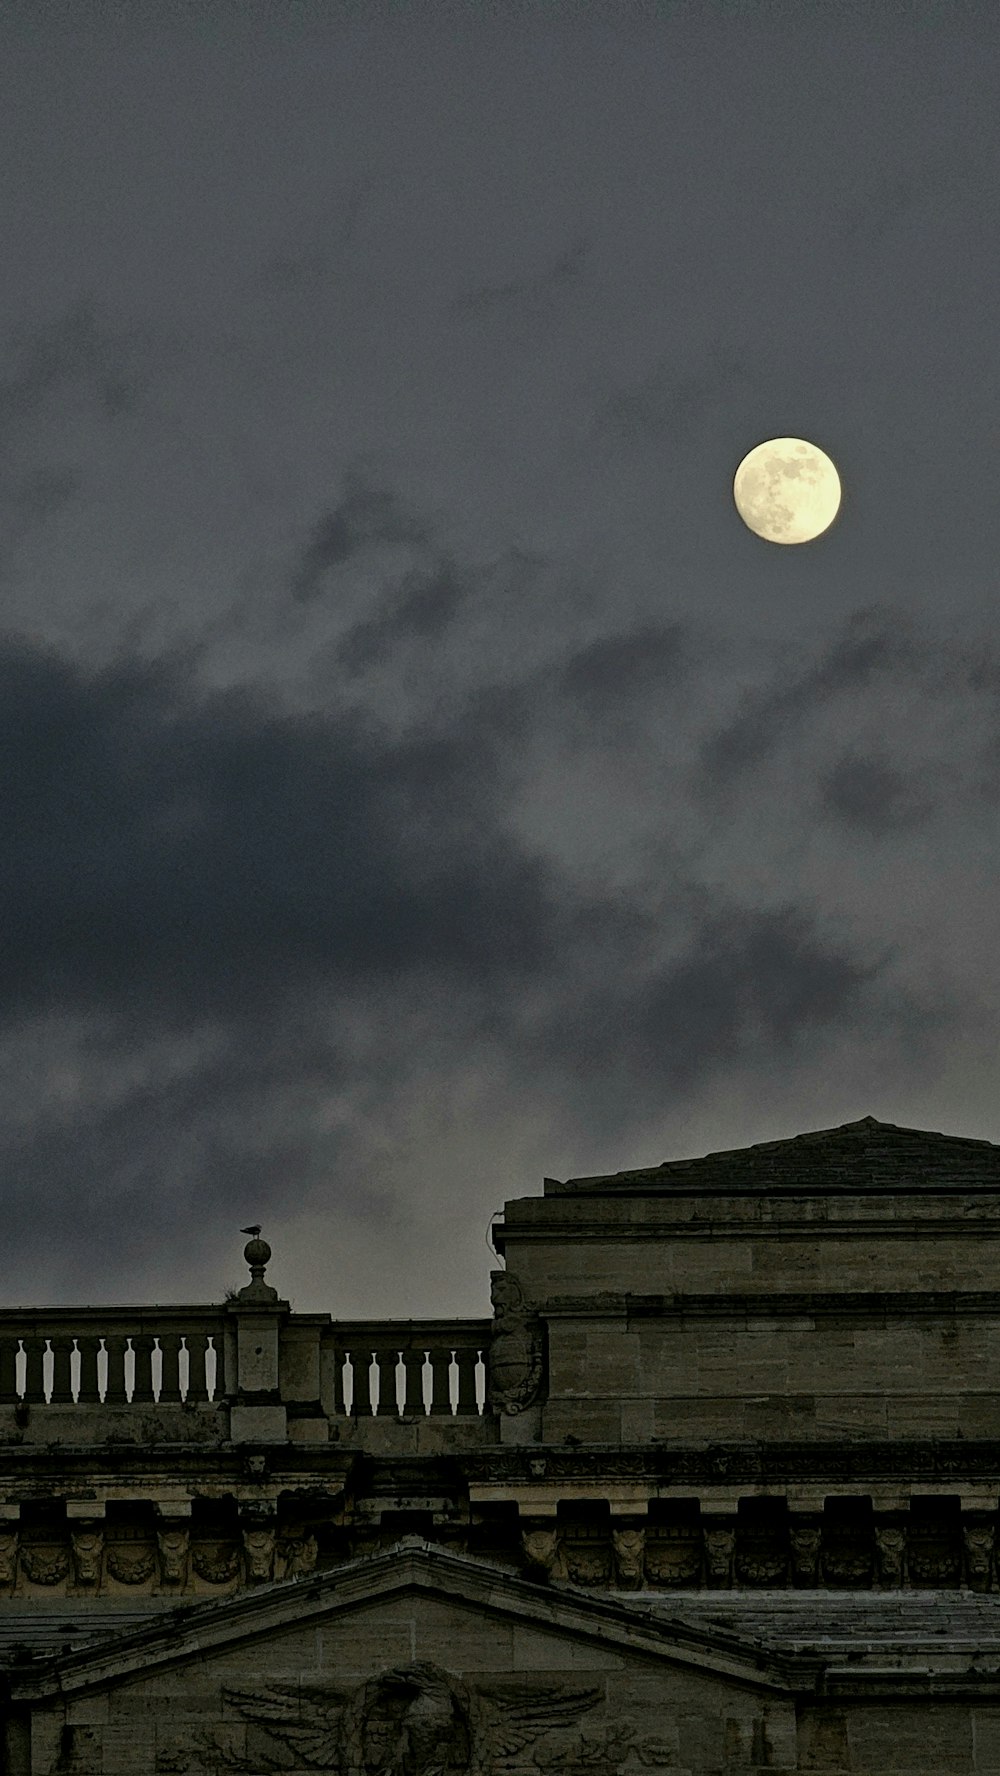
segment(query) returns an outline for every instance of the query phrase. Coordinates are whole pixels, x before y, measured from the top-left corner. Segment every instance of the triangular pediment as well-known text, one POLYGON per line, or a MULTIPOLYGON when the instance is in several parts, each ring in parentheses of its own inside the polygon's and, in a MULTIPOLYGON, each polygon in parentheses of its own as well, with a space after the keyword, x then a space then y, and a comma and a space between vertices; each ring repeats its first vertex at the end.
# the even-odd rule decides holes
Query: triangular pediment
POLYGON ((232 1598, 180 1606, 86 1646, 8 1671, 12 1696, 39 1701, 49 1694, 66 1697, 171 1671, 190 1659, 202 1668, 214 1658, 230 1668, 244 1650, 279 1645, 284 1639, 342 1627, 348 1636, 379 1635, 378 1620, 385 1624, 385 1646, 393 1659, 416 1649, 399 1641, 398 1624, 421 1612, 448 1637, 456 1633, 504 1648, 518 1636, 534 1649, 533 1661, 582 1670, 601 1670, 609 1661, 667 1662, 767 1690, 784 1691, 803 1665, 715 1623, 705 1627, 649 1610, 647 1597, 640 1607, 625 1593, 590 1592, 570 1585, 554 1587, 525 1580, 511 1570, 410 1537, 386 1552, 311 1577, 264 1586, 232 1598))
POLYGON ((11 1669, 9 1684, 19 1768, 101 1770, 108 1776, 205 1776, 225 1770, 248 1776, 279 1768, 292 1775, 363 1776, 394 1770, 417 1776, 534 1776, 555 1769, 565 1776, 614 1776, 625 1767, 659 1776, 677 1768, 796 1767, 796 1693, 816 1689, 817 1661, 789 1658, 727 1631, 657 1616, 627 1598, 535 1583, 483 1561, 413 1539, 383 1554, 215 1603, 184 1607, 148 1626, 52 1662, 33 1676, 11 1669))
POLYGON ((545 1194, 708 1194, 906 1191, 925 1189, 1000 1191, 1000 1145, 987 1141, 898 1126, 867 1116, 853 1122, 784 1139, 608 1175, 545 1181, 545 1194))

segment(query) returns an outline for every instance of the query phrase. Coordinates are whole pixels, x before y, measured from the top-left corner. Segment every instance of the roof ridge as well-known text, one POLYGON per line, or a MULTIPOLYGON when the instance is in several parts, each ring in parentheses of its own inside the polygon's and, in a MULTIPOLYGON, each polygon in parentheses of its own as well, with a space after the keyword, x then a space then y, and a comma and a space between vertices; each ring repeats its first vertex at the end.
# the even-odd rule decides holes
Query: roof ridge
POLYGON ((850 1173, 856 1170, 860 1178, 866 1159, 875 1176, 892 1171, 894 1161, 901 1164, 918 1155, 926 1162, 937 1156, 951 1168, 965 1161, 974 1165, 1000 1161, 1000 1143, 977 1137, 958 1135, 886 1122, 869 1114, 853 1121, 736 1148, 719 1149, 682 1158, 669 1158, 649 1167, 630 1167, 611 1174, 595 1174, 568 1179, 564 1184, 546 1178, 546 1185, 562 1191, 577 1186, 616 1185, 697 1174, 704 1177, 715 1170, 763 1174, 783 1161, 801 1162, 807 1172, 831 1167, 841 1184, 850 1181, 850 1173))

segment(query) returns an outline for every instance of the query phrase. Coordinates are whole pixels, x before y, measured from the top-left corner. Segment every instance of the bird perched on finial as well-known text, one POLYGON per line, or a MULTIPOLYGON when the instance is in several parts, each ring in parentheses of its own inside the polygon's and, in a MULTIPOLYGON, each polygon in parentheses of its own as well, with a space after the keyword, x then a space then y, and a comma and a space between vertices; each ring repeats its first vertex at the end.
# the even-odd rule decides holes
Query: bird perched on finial
POLYGON ((239 1230, 254 1237, 259 1236, 261 1229, 260 1224, 255 1224, 250 1226, 242 1228, 239 1230))

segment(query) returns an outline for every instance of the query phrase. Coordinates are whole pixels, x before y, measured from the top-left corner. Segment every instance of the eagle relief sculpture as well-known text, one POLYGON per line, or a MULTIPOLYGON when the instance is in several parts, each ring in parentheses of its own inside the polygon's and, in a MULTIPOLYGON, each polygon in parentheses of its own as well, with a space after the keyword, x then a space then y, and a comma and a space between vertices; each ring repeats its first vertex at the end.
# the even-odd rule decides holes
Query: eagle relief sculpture
MULTIPOLYGON (((222 1694, 228 1710, 256 1729, 256 1756, 241 1757, 223 1747, 210 1731, 202 1731, 198 1750, 190 1746, 177 1766, 186 1772, 232 1770, 250 1776, 278 1768, 316 1770, 330 1776, 520 1776, 557 1768, 561 1776, 614 1776, 629 1746, 645 1766, 659 1761, 659 1747, 638 1738, 635 1727, 625 1720, 587 1734, 580 1721, 604 1699, 603 1685, 555 1684, 514 1676, 470 1684, 428 1661, 388 1668, 351 1691, 333 1685, 277 1684, 247 1691, 224 1687, 222 1694)), ((158 1768, 171 1768, 169 1752, 158 1768)))
POLYGON ((510 1272, 498 1271, 491 1275, 491 1296, 494 1318, 488 1356, 489 1404, 493 1411, 508 1414, 520 1413, 535 1402, 540 1390, 543 1371, 542 1323, 525 1306, 518 1280, 510 1272))

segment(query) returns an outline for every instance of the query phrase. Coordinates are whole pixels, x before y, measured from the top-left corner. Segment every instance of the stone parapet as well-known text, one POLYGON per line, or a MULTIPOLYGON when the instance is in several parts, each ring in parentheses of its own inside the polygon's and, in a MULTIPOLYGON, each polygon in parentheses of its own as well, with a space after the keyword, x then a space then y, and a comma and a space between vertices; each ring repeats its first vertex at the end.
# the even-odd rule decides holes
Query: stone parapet
POLYGON ((324 1314, 292 1314, 287 1301, 236 1298, 219 1308, 184 1307, 0 1310, 0 1446, 121 1443, 159 1445, 344 1441, 377 1449, 402 1449, 410 1442, 426 1450, 496 1440, 495 1419, 486 1399, 486 1360, 491 1328, 490 1320, 336 1321, 324 1314))

